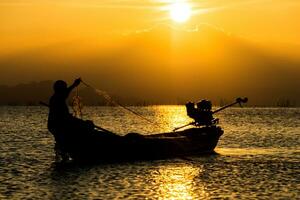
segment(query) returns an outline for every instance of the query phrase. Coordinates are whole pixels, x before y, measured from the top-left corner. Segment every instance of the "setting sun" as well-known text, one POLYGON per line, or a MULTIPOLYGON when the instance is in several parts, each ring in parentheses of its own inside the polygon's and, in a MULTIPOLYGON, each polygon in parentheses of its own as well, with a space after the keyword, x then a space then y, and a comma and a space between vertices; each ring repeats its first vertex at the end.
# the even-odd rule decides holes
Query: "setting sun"
POLYGON ((170 13, 171 19, 175 21, 176 22, 184 22, 188 20, 190 18, 191 14, 191 6, 190 8, 189 4, 182 2, 178 2, 173 4, 170 6, 170 13))

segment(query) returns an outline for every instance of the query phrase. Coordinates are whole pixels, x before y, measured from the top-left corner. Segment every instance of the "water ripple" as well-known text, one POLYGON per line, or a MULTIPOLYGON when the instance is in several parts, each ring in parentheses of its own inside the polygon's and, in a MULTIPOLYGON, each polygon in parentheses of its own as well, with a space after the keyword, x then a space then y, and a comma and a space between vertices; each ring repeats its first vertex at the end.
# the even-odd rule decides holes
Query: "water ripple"
MULTIPOLYGON (((142 199, 231 199, 297 199, 300 195, 299 181, 300 177, 300 109, 255 108, 237 109, 229 109, 217 115, 225 132, 220 141, 215 155, 200 157, 186 157, 178 159, 112 164, 105 164, 93 166, 59 165, 54 162, 53 139, 46 129, 47 109, 39 107, 0 107, 0 199, 142 199)), ((84 108, 85 118, 94 119, 95 123, 122 135, 128 132, 140 132, 148 134, 170 130, 174 127, 190 122, 185 113, 184 107, 178 106, 153 106, 149 107, 131 107, 136 111, 153 121, 160 124, 160 126, 154 126, 116 108, 112 107, 88 107, 84 108)))

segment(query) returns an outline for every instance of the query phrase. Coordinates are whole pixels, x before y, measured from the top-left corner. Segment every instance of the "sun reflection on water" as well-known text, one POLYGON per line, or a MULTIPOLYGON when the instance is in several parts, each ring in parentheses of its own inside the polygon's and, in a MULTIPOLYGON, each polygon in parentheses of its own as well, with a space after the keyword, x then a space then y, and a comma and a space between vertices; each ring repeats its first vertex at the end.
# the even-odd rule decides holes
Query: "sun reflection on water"
POLYGON ((205 189, 204 185, 197 184, 196 188, 194 179, 202 173, 203 169, 198 167, 194 167, 191 165, 185 165, 183 166, 161 166, 158 171, 152 172, 153 178, 153 182, 158 185, 157 198, 160 199, 195 199, 200 197, 205 198, 209 196, 205 189))
POLYGON ((155 116, 157 124, 159 124, 161 129, 159 131, 163 132, 167 132, 172 130, 176 127, 181 126, 190 122, 190 120, 188 116, 186 114, 185 107, 183 106, 157 106, 151 109, 155 112, 155 116))

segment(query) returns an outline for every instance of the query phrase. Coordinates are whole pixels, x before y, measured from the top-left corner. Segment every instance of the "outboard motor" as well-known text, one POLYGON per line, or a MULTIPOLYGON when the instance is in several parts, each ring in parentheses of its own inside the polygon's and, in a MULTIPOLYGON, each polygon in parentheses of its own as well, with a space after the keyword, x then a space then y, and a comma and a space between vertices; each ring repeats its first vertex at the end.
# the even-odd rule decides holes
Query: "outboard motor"
POLYGON ((201 101, 197 103, 197 108, 195 108, 195 104, 193 102, 189 102, 186 104, 187 114, 190 118, 194 119, 195 121, 179 127, 176 128, 172 131, 175 131, 191 125, 200 126, 215 126, 219 121, 219 119, 215 118, 213 118, 213 114, 214 114, 234 105, 238 104, 242 107, 242 103, 246 103, 248 102, 248 98, 247 97, 243 98, 238 97, 235 102, 231 103, 220 108, 214 111, 212 111, 212 105, 211 101, 207 100, 201 100, 201 101))
POLYGON ((195 103, 191 102, 189 102, 184 106, 186 106, 187 114, 189 117, 194 119, 196 116, 197 111, 195 107, 195 103))
POLYGON ((191 102, 186 103, 187 115, 190 117, 195 120, 195 125, 198 126, 209 126, 214 125, 217 123, 218 119, 215 119, 213 118, 212 105, 211 101, 207 100, 201 100, 201 101, 197 103, 197 108, 195 108, 195 104, 191 102))
POLYGON ((197 103, 197 109, 200 111, 211 111, 212 107, 212 105, 211 101, 207 100, 201 100, 201 101, 197 103))

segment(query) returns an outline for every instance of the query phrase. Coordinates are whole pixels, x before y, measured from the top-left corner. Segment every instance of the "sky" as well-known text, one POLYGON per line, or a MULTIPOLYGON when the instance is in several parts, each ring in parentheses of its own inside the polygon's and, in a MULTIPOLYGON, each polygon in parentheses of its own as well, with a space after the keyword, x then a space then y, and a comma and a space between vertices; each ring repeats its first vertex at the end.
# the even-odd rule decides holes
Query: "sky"
POLYGON ((300 22, 300 0, 192 0, 188 1, 180 0, 0 0, 0 84, 14 84, 32 81, 63 79, 70 81, 79 76, 98 87, 122 95, 140 96, 146 99, 154 98, 159 100, 199 98, 203 97, 216 98, 230 98, 241 93, 252 96, 257 104, 265 104, 279 98, 288 98, 300 103, 300 94, 296 88, 300 85, 299 77, 300 73, 300 22), (190 10, 189 17, 179 23, 171 14, 176 3, 182 5, 188 5, 190 10))

